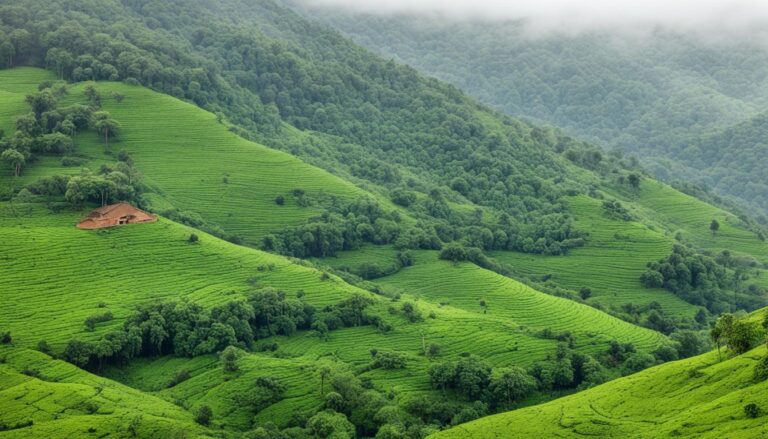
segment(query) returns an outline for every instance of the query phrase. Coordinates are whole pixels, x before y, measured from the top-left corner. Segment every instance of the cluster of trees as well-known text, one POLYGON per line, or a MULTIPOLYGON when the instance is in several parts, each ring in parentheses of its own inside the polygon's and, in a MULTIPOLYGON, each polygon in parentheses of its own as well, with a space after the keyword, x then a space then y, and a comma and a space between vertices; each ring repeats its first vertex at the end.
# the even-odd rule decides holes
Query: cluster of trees
POLYGON ((665 288, 692 304, 704 306, 715 315, 732 309, 733 307, 750 310, 765 306, 765 289, 756 284, 745 284, 749 277, 744 264, 752 264, 748 261, 741 261, 731 256, 730 252, 725 251, 716 257, 699 254, 683 245, 676 244, 670 256, 648 264, 648 270, 641 275, 640 281, 646 288, 665 288))
MULTIPOLYGON (((486 250, 515 250, 533 253, 556 254, 566 253, 569 249, 583 245, 586 234, 574 228, 571 220, 561 213, 542 217, 531 223, 521 226, 510 219, 509 215, 503 214, 493 224, 484 219, 481 209, 469 215, 452 211, 440 191, 432 191, 430 196, 410 206, 416 217, 420 218, 416 224, 403 222, 398 211, 386 211, 373 199, 363 198, 347 203, 334 199, 323 214, 309 219, 302 225, 286 229, 281 232, 265 236, 262 241, 262 249, 296 257, 325 257, 335 255, 338 251, 357 249, 364 243, 383 244, 392 244, 399 249, 441 249, 445 243, 455 242, 457 246, 486 250), (441 218, 435 212, 429 213, 430 206, 445 213, 441 218)), ((361 273, 363 277, 370 278, 382 275, 376 267, 369 267, 372 273, 361 273)), ((460 260, 472 260, 478 263, 481 258, 471 251, 472 258, 464 257, 460 260)))
POLYGON ((611 217, 620 219, 626 221, 630 221, 634 218, 629 211, 617 200, 606 200, 602 203, 602 207, 607 215, 611 217))
POLYGON ((725 313, 718 318, 710 331, 710 336, 718 351, 721 356, 721 347, 725 346, 733 355, 740 355, 752 349, 758 341, 764 338, 768 345, 768 316, 762 322, 758 322, 751 320, 747 317, 738 317, 730 313, 725 313))
POLYGON ((0 160, 10 166, 15 176, 19 176, 26 164, 34 160, 38 154, 46 154, 64 156, 72 153, 74 149, 73 135, 93 127, 103 137, 107 146, 110 138, 116 136, 121 126, 105 111, 100 111, 101 99, 97 90, 90 85, 86 90, 86 95, 89 99, 89 105, 76 104, 63 108, 58 108, 58 98, 68 93, 66 85, 48 81, 41 84, 38 92, 25 96, 32 112, 15 119, 15 129, 14 135, 4 139, 0 133, 0 160))
POLYGON ((63 198, 70 202, 76 207, 80 207, 86 202, 93 202, 103 205, 117 201, 126 201, 139 202, 144 188, 138 171, 133 167, 131 158, 127 153, 121 152, 118 156, 119 161, 113 164, 104 164, 95 172, 86 168, 76 175, 55 175, 42 177, 25 187, 32 194, 52 198, 63 198))
MULTIPOLYGON (((106 334, 97 342, 70 341, 63 352, 63 359, 84 368, 100 368, 104 363, 123 364, 136 357, 173 354, 180 356, 197 356, 221 351, 230 346, 237 346, 244 349, 254 349, 254 340, 276 335, 290 335, 299 330, 316 330, 321 336, 336 328, 365 325, 381 321, 378 317, 370 315, 364 311, 372 302, 371 298, 356 296, 318 310, 299 299, 286 298, 285 293, 267 289, 251 295, 247 300, 233 301, 206 311, 201 306, 187 301, 179 302, 163 302, 142 306, 125 320, 122 328, 106 334)), ((89 325, 94 326, 105 319, 97 318, 89 325)))
POLYGON ((570 350, 565 343, 560 343, 554 358, 538 362, 526 369, 517 366, 497 368, 492 368, 480 358, 470 355, 455 362, 434 363, 429 369, 430 383, 436 389, 446 390, 451 389, 463 396, 468 400, 481 402, 491 409, 507 409, 537 391, 543 391, 590 387, 603 382, 609 377, 605 367, 591 356, 570 350))

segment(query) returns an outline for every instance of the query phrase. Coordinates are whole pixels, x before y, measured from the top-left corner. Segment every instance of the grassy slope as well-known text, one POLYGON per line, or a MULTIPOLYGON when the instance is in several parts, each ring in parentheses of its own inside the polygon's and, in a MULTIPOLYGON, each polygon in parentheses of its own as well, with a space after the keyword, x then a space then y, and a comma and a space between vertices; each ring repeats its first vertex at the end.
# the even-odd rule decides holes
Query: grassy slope
MULTIPOLYGON (((154 207, 161 209, 172 207, 199 214, 207 221, 223 228, 226 232, 243 237, 249 244, 258 244, 260 238, 266 234, 300 222, 320 211, 317 207, 299 207, 290 192, 299 187, 316 199, 324 195, 348 198, 364 195, 364 191, 327 172, 311 166, 292 156, 245 140, 227 130, 226 126, 216 121, 216 116, 193 105, 142 87, 133 87, 118 83, 99 83, 95 86, 102 96, 103 106, 123 127, 119 140, 109 146, 113 153, 123 149, 129 152, 153 193, 148 196, 154 207), (111 96, 112 91, 123 94, 126 98, 118 104, 111 96), (273 200, 279 195, 286 196, 285 206, 277 206, 273 200)), ((0 100, 4 105, 6 98, 12 105, 4 121, 12 120, 11 114, 20 115, 27 111, 22 104, 24 94, 35 91, 37 84, 48 75, 39 69, 22 68, 0 71, 0 92, 9 89, 15 92, 0 94, 0 100)), ((86 165, 94 170, 103 163, 116 161, 113 155, 106 155, 100 138, 91 132, 80 134, 76 140, 77 152, 87 155, 90 160, 86 165)), ((63 168, 53 156, 31 165, 19 183, 31 182, 42 175, 60 173, 78 173, 80 168, 63 168)), ((82 91, 89 83, 81 83, 71 87, 69 96, 62 100, 61 106, 84 101, 82 91)), ((10 169, 0 171, 0 184, 10 184, 10 169)))
POLYGON ((33 421, 33 426, 1 432, 0 436, 11 438, 68 437, 131 437, 128 428, 130 423, 138 419, 135 434, 139 437, 210 437, 215 435, 194 423, 192 414, 160 398, 154 397, 113 381, 93 375, 62 361, 56 360, 38 352, 25 349, 0 346, 0 358, 5 359, 0 365, 0 422, 13 426, 21 422, 33 421), (39 372, 39 377, 31 377, 21 372, 31 370, 39 372), (96 411, 91 415, 86 404, 95 404, 96 411))
POLYGON ((455 264, 437 259, 437 252, 422 252, 416 265, 402 270, 396 274, 380 280, 383 285, 415 294, 433 302, 444 303, 476 314, 479 318, 500 319, 511 322, 523 330, 536 333, 548 327, 556 332, 570 331, 576 336, 577 344, 588 350, 595 348, 615 337, 624 337, 632 339, 634 344, 641 349, 647 349, 662 340, 659 334, 649 330, 642 329, 584 305, 565 299, 543 294, 519 282, 468 263, 455 264), (486 301, 487 311, 480 306, 481 299, 486 301))
POLYGON ((492 256, 512 266, 516 273, 538 277, 549 274, 554 282, 575 291, 587 286, 594 292, 591 301, 618 306, 625 303, 647 304, 653 301, 658 301, 666 312, 693 315, 695 311, 694 307, 662 289, 646 289, 640 284, 639 277, 645 270, 648 262, 657 260, 668 255, 672 247, 672 240, 659 231, 652 230, 642 223, 624 221, 606 217, 600 201, 584 196, 570 198, 569 205, 574 214, 576 227, 591 232, 584 247, 573 249, 566 257, 534 255, 512 252, 494 252, 492 256))
MULTIPOLYGON (((320 283, 318 271, 295 264, 284 258, 227 243, 187 227, 162 219, 156 223, 97 231, 85 231, 74 228, 74 224, 82 214, 78 212, 51 214, 40 206, 0 204, 0 229, 3 236, 14 238, 1 243, 3 262, 0 266, 0 290, 4 291, 3 311, 0 315, 0 326, 10 328, 21 345, 32 346, 43 338, 55 346, 62 346, 71 336, 84 332, 83 322, 88 316, 110 310, 117 318, 110 324, 105 324, 103 329, 114 326, 138 304, 146 301, 187 297, 202 304, 212 306, 232 299, 252 289, 248 279, 258 278, 259 282, 292 293, 303 288, 309 302, 319 306, 335 302, 358 290, 334 278, 320 283), (186 241, 192 230, 201 235, 201 244, 193 245, 186 241), (275 265, 275 270, 259 272, 259 266, 275 265)), ((100 330, 90 335, 96 337, 100 330)))
POLYGON ((637 374, 607 383, 589 390, 544 404, 480 419, 431 436, 435 439, 561 437, 580 437, 589 436, 627 438, 652 438, 680 436, 702 438, 755 438, 768 436, 766 413, 768 406, 768 380, 757 384, 752 381, 752 371, 758 359, 767 353, 764 345, 742 355, 719 363, 716 352, 651 368, 637 374), (762 408, 761 416, 755 419, 746 418, 742 407, 749 403, 755 403, 762 408))
MULTIPOLYGON (((243 375, 235 380, 225 380, 214 357, 138 362, 126 370, 112 371, 119 379, 170 400, 178 399, 193 408, 203 403, 212 405, 218 420, 235 427, 247 426, 249 418, 231 398, 232 390, 253 381, 253 376, 280 376, 289 385, 288 398, 260 413, 258 420, 285 423, 294 412, 319 405, 314 372, 319 361, 335 360, 355 369, 370 362, 369 348, 403 351, 411 357, 407 370, 367 372, 379 389, 393 389, 402 398, 429 391, 426 375, 428 361, 419 355, 423 341, 442 345, 444 359, 453 359, 463 352, 478 353, 494 365, 528 364, 552 353, 556 341, 539 338, 536 333, 545 327, 577 333, 577 345, 588 352, 605 348, 604 342, 614 337, 650 350, 663 340, 655 333, 628 325, 590 308, 539 293, 516 282, 466 263, 456 266, 435 259, 434 253, 424 252, 417 265, 381 282, 388 288, 405 291, 404 299, 416 300, 424 315, 433 310, 437 318, 411 325, 399 317, 388 317, 397 329, 386 336, 368 327, 334 331, 325 343, 307 334, 277 338, 284 359, 258 354, 243 359, 243 375), (161 389, 180 366, 194 370, 192 379, 172 389, 161 389), (489 303, 489 314, 483 314, 478 302, 481 297, 489 303)), ((138 303, 165 297, 189 297, 209 306, 235 298, 251 289, 248 280, 257 276, 259 285, 280 288, 290 293, 303 289, 309 302, 321 306, 360 291, 335 279, 323 282, 319 272, 261 252, 231 245, 202 233, 201 245, 189 245, 185 241, 192 229, 167 221, 100 232, 84 232, 71 227, 83 212, 50 213, 38 206, 0 204, 0 234, 14 238, 1 243, 0 288, 8 294, 0 318, 0 328, 11 329, 18 343, 30 347, 42 338, 58 348, 73 336, 92 338, 116 324, 138 303), (99 327, 95 333, 84 333, 84 318, 109 309, 117 319, 99 327), (275 264, 274 271, 259 272, 260 265, 275 264)), ((137 87, 99 83, 104 105, 125 127, 121 141, 111 149, 127 149, 133 156, 138 167, 157 191, 152 201, 200 213, 203 217, 253 242, 269 230, 302 220, 318 210, 296 207, 289 196, 287 206, 277 207, 272 199, 297 187, 344 196, 364 194, 350 184, 288 156, 238 138, 216 122, 214 116, 175 99, 137 87), (109 95, 110 90, 122 92, 127 98, 119 105, 109 95)), ((18 103, 44 76, 39 69, 19 69, 0 73, 30 78, 26 85, 22 79, 8 82, 18 103)), ((110 160, 94 135, 88 132, 78 139, 78 150, 91 156, 91 167, 110 160)), ((60 167, 52 157, 31 166, 22 182, 40 175, 77 170, 60 167)), ((639 225, 633 229, 650 254, 663 248, 639 225)), ((393 250, 373 248, 367 257, 393 257, 393 250)), ((81 99, 82 84, 73 88, 70 103, 81 99)), ((386 317, 387 303, 381 302, 376 308, 386 317)), ((582 214, 588 218, 594 207, 587 206, 582 214)), ((663 306, 674 308, 668 294, 663 306)), ((607 259, 616 260, 621 255, 612 253, 607 259)), ((646 292, 648 299, 658 292, 646 292)))
MULTIPOLYGON (((187 297, 209 307, 239 297, 252 289, 248 281, 256 277, 258 285, 282 289, 290 294, 304 289, 307 302, 319 307, 361 291, 333 277, 323 281, 318 270, 292 263, 285 258, 234 245, 201 233, 201 243, 193 245, 185 241, 193 229, 162 219, 158 223, 98 231, 83 231, 72 227, 80 214, 72 211, 53 215, 39 205, 0 205, 0 235, 13 237, 2 244, 3 263, 0 267, 0 288, 5 294, 0 321, 0 328, 11 330, 17 344, 30 348, 43 338, 59 350, 72 336, 90 340, 120 323, 136 304, 158 299, 187 297), (95 333, 86 332, 83 323, 87 317, 108 310, 115 314, 115 320, 99 325, 95 333), (259 271, 272 263, 275 269, 259 271)), ((369 364, 371 348, 400 351, 412 357, 406 370, 368 372, 377 387, 404 395, 430 391, 426 372, 429 362, 420 354, 423 341, 441 344, 443 359, 455 359, 465 351, 485 357, 492 365, 528 364, 553 353, 557 341, 540 338, 537 333, 546 326, 579 334, 578 345, 586 351, 606 349, 606 341, 615 337, 650 351, 663 341, 660 335, 625 323, 587 307, 546 295, 470 264, 456 266, 428 257, 402 273, 404 300, 415 300, 424 315, 434 312, 436 317, 414 325, 387 313, 388 301, 381 300, 373 309, 395 325, 395 331, 383 335, 371 327, 351 328, 332 332, 325 342, 303 332, 292 337, 276 337, 281 354, 292 360, 282 360, 258 354, 251 358, 261 374, 268 367, 288 382, 290 399, 278 404, 264 415, 285 423, 294 411, 318 405, 313 372, 318 360, 334 359, 355 368, 369 364), (433 293, 423 286, 438 278, 452 279, 455 285, 493 287, 486 292, 492 312, 484 316, 476 306, 477 289, 464 300, 458 295, 451 298, 451 305, 438 306, 444 290, 433 293), (594 336, 587 337, 582 325, 588 320, 594 336)), ((204 401, 220 401, 214 405, 216 416, 232 426, 246 426, 248 416, 235 410, 228 382, 223 381, 219 374, 197 376, 181 387, 160 393, 172 400, 178 397, 193 407, 204 401)), ((152 376, 166 384, 177 370, 153 363, 136 365, 117 374, 128 382, 151 381, 141 376, 152 376)), ((177 362, 197 364, 215 359, 181 360, 177 362)), ((145 390, 160 391, 160 384, 145 390)))
POLYGON ((653 219, 670 227, 675 227, 682 231, 684 238, 700 247, 715 251, 719 251, 725 249, 752 256, 761 262, 768 263, 768 242, 760 241, 754 233, 740 226, 741 221, 734 215, 691 196, 682 193, 656 181, 643 180, 640 191, 634 202, 647 209, 648 213, 653 219), (716 219, 720 224, 720 229, 713 238, 709 226, 712 219, 716 219))

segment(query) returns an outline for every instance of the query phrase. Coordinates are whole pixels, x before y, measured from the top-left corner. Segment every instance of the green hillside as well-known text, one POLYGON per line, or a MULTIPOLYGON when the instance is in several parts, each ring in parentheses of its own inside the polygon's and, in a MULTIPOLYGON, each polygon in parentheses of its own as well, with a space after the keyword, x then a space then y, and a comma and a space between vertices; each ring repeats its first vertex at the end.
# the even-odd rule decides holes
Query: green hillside
POLYGON ((0 416, 1 436, 5 438, 60 437, 216 437, 219 435, 194 423, 192 414, 164 400, 81 370, 67 363, 28 349, 0 346, 0 356, 3 360, 0 365, 0 416))
MULTIPOLYGON (((177 99, 145 89, 117 83, 99 83, 96 88, 104 97, 103 107, 124 126, 119 139, 107 152, 97 136, 91 132, 81 134, 75 138, 78 154, 87 159, 84 165, 95 170, 103 163, 114 161, 116 152, 123 149, 131 155, 150 189, 145 195, 152 210, 161 211, 175 208, 190 216, 199 216, 212 226, 222 228, 227 234, 243 238, 248 243, 257 245, 265 234, 300 222, 322 211, 320 205, 304 207, 298 206, 292 193, 293 189, 301 189, 320 203, 326 197, 350 198, 362 196, 364 192, 337 177, 309 165, 287 154, 244 140, 216 121, 216 116, 177 99), (120 103, 108 97, 117 92, 125 97, 120 103), (280 194, 288 201, 279 207, 274 200, 280 194)), ((39 83, 51 77, 43 70, 20 68, 3 71, 0 88, 10 93, 3 97, 16 112, 5 118, 6 123, 24 112, 24 96, 36 90, 39 83)), ((53 157, 43 157, 40 163, 33 164, 20 180, 11 182, 17 186, 34 181, 44 175, 80 173, 80 167, 64 167, 53 157)), ((89 83, 83 83, 71 88, 62 105, 85 102, 82 92, 89 83)), ((9 170, 3 168, 4 184, 11 183, 9 170)))
POLYGON ((766 346, 761 346, 743 355, 720 362, 716 352, 663 365, 545 404, 485 418, 430 436, 432 438, 512 438, 543 437, 581 437, 585 436, 653 438, 662 437, 733 438, 756 438, 768 435, 765 419, 765 411, 768 406, 768 381, 754 382, 752 376, 757 361, 766 355, 766 346), (751 403, 757 404, 762 410, 755 419, 745 416, 744 406, 751 403))
MULTIPOLYGON (((634 159, 482 106, 454 87, 374 54, 273 0, 145 0, 90 2, 60 0, 0 2, 0 275, 0 437, 210 437, 257 439, 420 439, 466 422, 513 409, 534 410, 650 375, 644 369, 696 363, 712 356, 674 362, 712 349, 710 328, 717 323, 714 340, 731 348, 735 325, 728 318, 768 305, 768 248, 759 222, 709 203, 714 198, 689 186, 690 196, 652 179, 634 159), (75 227, 94 207, 124 201, 158 216, 157 222, 94 230, 75 227)), ((673 376, 669 384, 694 391, 697 377, 673 376)), ((754 353, 711 367, 720 368, 758 355, 754 353)))

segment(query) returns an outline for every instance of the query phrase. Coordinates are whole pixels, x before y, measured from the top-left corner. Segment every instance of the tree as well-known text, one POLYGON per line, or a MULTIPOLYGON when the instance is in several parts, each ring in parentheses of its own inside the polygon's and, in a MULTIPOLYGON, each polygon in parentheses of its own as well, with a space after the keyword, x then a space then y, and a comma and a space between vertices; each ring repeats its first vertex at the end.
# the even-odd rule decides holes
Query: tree
POLYGON ((756 325, 744 319, 740 319, 735 321, 731 328, 731 332, 728 338, 729 346, 733 351, 737 355, 743 354, 751 349, 757 336, 756 325))
POLYGON ((744 412, 748 419, 749 418, 757 418, 760 412, 760 409, 758 405, 754 403, 750 403, 744 406, 744 412))
POLYGON ((491 380, 490 389, 496 401, 501 402, 509 406, 514 402, 524 398, 533 392, 536 387, 536 382, 535 378, 531 376, 522 368, 514 366, 494 371, 494 375, 491 380))
POLYGON ((233 346, 229 346, 220 354, 220 358, 224 372, 236 372, 240 369, 237 364, 237 361, 239 357, 239 353, 237 349, 233 346))
POLYGON ((10 165, 14 172, 14 176, 16 177, 20 176, 21 170, 25 162, 25 156, 20 152, 14 149, 7 149, 0 154, 0 160, 10 165))
POLYGON ((580 296, 583 300, 587 300, 588 299, 592 296, 592 292, 590 288, 586 287, 582 287, 579 292, 580 296))
POLYGON ((90 344, 77 340, 70 340, 63 352, 63 358, 68 362, 82 368, 88 365, 93 350, 90 344))
POLYGON ((90 108, 97 109, 101 108, 101 96, 100 94, 93 85, 88 85, 84 91, 85 96, 89 99, 90 108))
POLYGON ((309 432, 314 438, 343 439, 350 439, 354 437, 355 429, 353 424, 349 422, 344 414, 338 413, 330 410, 326 410, 318 413, 312 417, 307 422, 307 428, 309 432))
POLYGON ((491 368, 482 360, 474 355, 460 360, 456 364, 456 388, 463 394, 471 399, 477 399, 482 394, 489 384, 491 375, 491 368))
POLYGON ((325 380, 326 380, 330 377, 331 373, 331 369, 328 365, 324 365, 319 368, 319 369, 318 373, 321 381, 321 393, 320 391, 321 397, 324 393, 324 386, 325 380))
POLYGON ((715 219, 713 219, 710 224, 709 228, 712 233, 712 235, 714 238, 716 234, 720 227, 720 226, 719 222, 715 219))
POLYGON ((717 347, 719 359, 721 360, 721 343, 729 338, 735 318, 731 313, 727 313, 720 316, 717 320, 714 326, 710 331, 710 337, 717 347))
POLYGON ((0 55, 3 59, 7 61, 6 67, 12 67, 13 62, 13 58, 16 52, 14 46, 8 41, 4 41, 0 46, 0 55))
POLYGON ((25 96, 25 100, 30 106, 37 120, 39 120, 42 114, 48 111, 53 110, 56 106, 56 100, 50 90, 45 90, 25 96))
POLYGON ((200 424, 205 426, 209 426, 213 418, 213 413, 211 408, 206 405, 202 405, 199 409, 195 418, 195 421, 200 424))
POLYGON ((74 62, 72 54, 68 50, 57 48, 50 48, 46 54, 45 60, 47 65, 54 67, 59 74, 60 79, 64 79, 64 75, 65 71, 71 68, 74 62))
POLYGON ((121 126, 116 120, 112 119, 108 112, 100 111, 93 114, 94 120, 93 127, 101 134, 104 136, 104 141, 106 148, 109 148, 109 138, 114 137, 119 133, 121 126))
POLYGON ((448 389, 454 386, 456 377, 456 368, 455 364, 446 362, 447 363, 439 363, 433 364, 429 367, 428 372, 430 378, 430 382, 433 388, 444 390, 448 389))
POLYGON ((641 180, 641 176, 639 174, 635 173, 630 173, 628 176, 627 180, 631 188, 635 189, 635 190, 639 189, 641 180))
POLYGON ((29 54, 33 39, 31 33, 25 29, 15 29, 10 35, 11 41, 15 49, 14 57, 21 57, 29 54))

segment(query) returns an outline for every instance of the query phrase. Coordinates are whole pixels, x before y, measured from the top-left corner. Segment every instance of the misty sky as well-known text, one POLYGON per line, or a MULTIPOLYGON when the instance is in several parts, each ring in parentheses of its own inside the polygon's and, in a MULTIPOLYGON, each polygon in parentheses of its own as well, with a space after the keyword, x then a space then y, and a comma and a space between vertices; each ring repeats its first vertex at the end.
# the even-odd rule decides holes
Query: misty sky
POLYGON ((744 34, 764 33, 768 25, 768 0, 462 0, 303 0, 313 5, 353 8, 360 11, 388 14, 402 12, 439 12, 453 18, 526 19, 532 29, 572 31, 639 28, 658 26, 684 31, 694 30, 702 32, 744 34))

